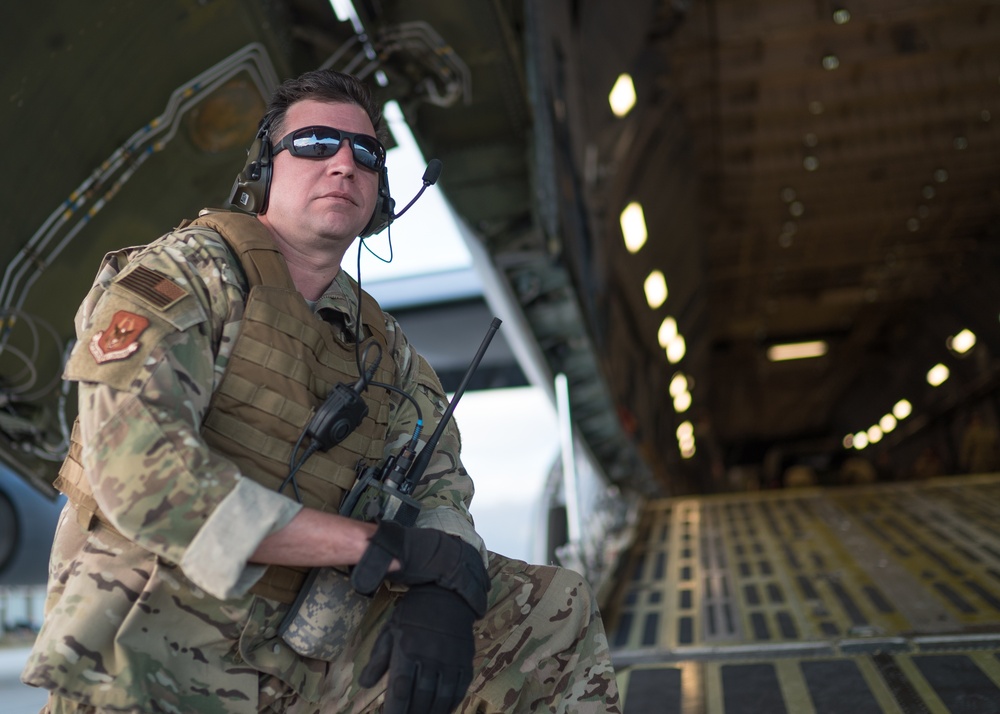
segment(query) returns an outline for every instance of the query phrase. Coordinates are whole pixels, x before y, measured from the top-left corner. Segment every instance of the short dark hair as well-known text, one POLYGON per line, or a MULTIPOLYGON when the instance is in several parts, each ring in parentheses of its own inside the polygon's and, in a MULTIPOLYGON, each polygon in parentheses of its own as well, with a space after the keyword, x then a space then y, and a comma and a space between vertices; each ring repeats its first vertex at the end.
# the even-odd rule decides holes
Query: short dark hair
POLYGON ((376 136, 384 142, 387 132, 380 107, 375 101, 368 86, 355 77, 331 69, 309 71, 296 78, 284 81, 273 93, 265 114, 261 121, 260 127, 267 126, 273 141, 280 137, 285 117, 290 106, 298 102, 309 99, 333 103, 348 103, 356 105, 365 110, 376 132, 376 136))

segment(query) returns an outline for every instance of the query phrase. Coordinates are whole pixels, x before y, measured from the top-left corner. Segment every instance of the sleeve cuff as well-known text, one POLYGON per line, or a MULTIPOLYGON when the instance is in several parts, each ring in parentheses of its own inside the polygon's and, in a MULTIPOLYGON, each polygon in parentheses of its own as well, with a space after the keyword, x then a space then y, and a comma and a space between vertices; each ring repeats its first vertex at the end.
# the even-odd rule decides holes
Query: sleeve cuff
POLYGON ((453 509, 445 507, 440 507, 421 511, 414 525, 418 527, 435 529, 458 537, 475 547, 483 558, 484 566, 489 567, 488 552, 484 542, 468 521, 453 509))
POLYGON ((250 557, 265 538, 286 526, 303 506, 244 477, 215 509, 196 535, 186 550, 180 564, 186 576, 196 585, 214 597, 224 600, 245 595, 264 573, 267 566, 247 563, 250 557))

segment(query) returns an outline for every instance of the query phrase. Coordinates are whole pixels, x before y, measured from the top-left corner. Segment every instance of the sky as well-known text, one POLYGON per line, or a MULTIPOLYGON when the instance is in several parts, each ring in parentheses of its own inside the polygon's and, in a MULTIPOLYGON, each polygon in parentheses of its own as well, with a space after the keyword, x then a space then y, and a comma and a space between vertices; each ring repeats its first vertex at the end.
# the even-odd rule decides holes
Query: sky
MULTIPOLYGON (((472 266, 472 258, 451 215, 447 202, 439 189, 432 185, 406 214, 391 224, 391 229, 365 240, 371 251, 387 259, 390 255, 388 235, 392 236, 392 262, 387 264, 363 249, 361 271, 363 284, 371 288, 381 281, 472 266)), ((401 211, 422 186, 422 177, 427 165, 396 103, 388 102, 383 113, 398 145, 387 152, 390 191, 396 202, 396 210, 401 211)), ((345 253, 344 268, 356 277, 357 242, 345 253)), ((442 176, 449 168, 444 166, 442 176)))
MULTIPOLYGON (((555 410, 546 394, 535 386, 497 390, 467 391, 453 413, 463 440, 462 460, 477 486, 472 511, 477 529, 491 551, 530 562, 539 562, 543 519, 540 500, 547 474, 558 455, 558 434, 555 410)), ((361 285, 378 299, 379 284, 406 277, 472 266, 472 259, 441 190, 432 185, 405 215, 392 224, 392 263, 384 263, 362 249, 361 285)), ((426 164, 397 104, 389 103, 384 113, 398 145, 387 153, 390 189, 400 211, 420 189, 426 164)), ((371 250, 386 258, 390 255, 387 231, 365 241, 371 250)), ((343 268, 357 277, 357 243, 346 253, 343 268)), ((478 343, 479 335, 469 337, 478 343)))

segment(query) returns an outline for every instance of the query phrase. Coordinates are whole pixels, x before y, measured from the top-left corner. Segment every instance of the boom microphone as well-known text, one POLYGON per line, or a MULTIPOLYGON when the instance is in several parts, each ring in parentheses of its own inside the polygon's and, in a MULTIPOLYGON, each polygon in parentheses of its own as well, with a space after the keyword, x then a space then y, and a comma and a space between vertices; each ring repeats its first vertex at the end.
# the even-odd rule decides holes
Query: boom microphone
POLYGON ((435 184, 439 177, 443 169, 443 165, 441 161, 435 158, 429 162, 423 175, 422 180, 426 186, 435 184))
POLYGON ((422 195, 426 188, 436 183, 443 169, 443 165, 441 161, 435 158, 430 160, 426 168, 422 178, 423 184, 415 196, 402 210, 397 213, 393 213, 391 220, 395 220, 402 216, 422 195))

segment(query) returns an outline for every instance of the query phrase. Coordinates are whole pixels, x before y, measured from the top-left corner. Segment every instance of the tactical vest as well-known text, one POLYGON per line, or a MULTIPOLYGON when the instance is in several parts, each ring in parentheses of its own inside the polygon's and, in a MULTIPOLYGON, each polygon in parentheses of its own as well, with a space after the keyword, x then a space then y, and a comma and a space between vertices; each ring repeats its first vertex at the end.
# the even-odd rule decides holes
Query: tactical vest
MULTIPOLYGON (((342 341, 330 325, 314 314, 293 284, 285 262, 267 230, 252 216, 223 212, 207 214, 181 228, 206 227, 218 233, 237 257, 246 277, 249 290, 244 314, 225 372, 211 400, 200 433, 209 447, 233 461, 244 476, 276 491, 288 475, 293 451, 312 415, 337 383, 354 384, 358 378, 355 344, 342 341)), ((357 428, 329 452, 316 451, 297 471, 296 479, 304 506, 336 513, 345 494, 354 484, 359 462, 374 463, 382 458, 390 413, 388 391, 370 387, 363 394, 369 412, 357 428)), ((82 514, 87 528, 93 527, 95 519, 110 527, 94 500, 80 461, 81 446, 75 424, 69 452, 56 483, 82 514)), ((383 312, 372 296, 362 292, 361 322, 380 348, 382 357, 373 381, 393 384, 395 364, 388 349, 383 312)), ((293 601, 305 578, 306 568, 271 566, 250 592, 287 603, 293 601)), ((308 443, 306 439, 295 456, 298 460, 308 443)))

